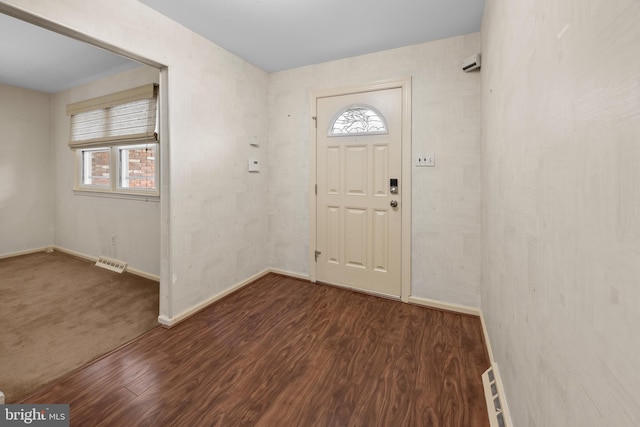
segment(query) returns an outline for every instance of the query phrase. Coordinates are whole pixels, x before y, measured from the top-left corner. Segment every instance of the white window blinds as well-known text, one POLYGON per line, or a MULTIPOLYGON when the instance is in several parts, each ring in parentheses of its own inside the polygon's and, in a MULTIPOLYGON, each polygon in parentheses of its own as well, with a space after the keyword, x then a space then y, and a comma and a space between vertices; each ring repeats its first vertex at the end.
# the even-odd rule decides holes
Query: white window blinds
POLYGON ((67 115, 71 115, 71 132, 69 144, 70 148, 78 148, 148 143, 157 141, 156 125, 157 115, 157 85, 151 84, 105 96, 67 105, 67 115))

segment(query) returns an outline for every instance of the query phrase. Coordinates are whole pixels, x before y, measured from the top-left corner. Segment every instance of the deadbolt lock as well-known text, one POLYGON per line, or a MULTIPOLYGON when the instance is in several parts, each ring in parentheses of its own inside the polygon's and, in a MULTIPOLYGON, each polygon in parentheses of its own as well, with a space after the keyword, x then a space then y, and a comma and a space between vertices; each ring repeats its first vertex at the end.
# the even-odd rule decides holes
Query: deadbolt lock
POLYGON ((398 179, 394 178, 391 178, 390 181, 390 193, 393 194, 398 194, 398 179))

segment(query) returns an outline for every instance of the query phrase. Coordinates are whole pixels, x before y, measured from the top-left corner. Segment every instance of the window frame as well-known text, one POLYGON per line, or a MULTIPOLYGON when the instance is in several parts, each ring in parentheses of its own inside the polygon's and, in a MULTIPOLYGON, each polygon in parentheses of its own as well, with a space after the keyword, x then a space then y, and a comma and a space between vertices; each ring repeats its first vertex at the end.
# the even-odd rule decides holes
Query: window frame
POLYGON ((150 142, 141 144, 129 144, 85 147, 73 149, 72 151, 75 158, 75 162, 74 192, 87 193, 93 193, 97 195, 104 195, 109 194, 118 195, 137 196, 146 198, 151 197, 159 197, 160 193, 160 146, 159 142, 150 142), (141 147, 150 146, 154 146, 154 161, 155 165, 154 172, 154 176, 155 188, 151 190, 143 188, 130 188, 121 186, 123 169, 122 163, 120 158, 121 150, 141 147), (84 172, 86 167, 85 160, 85 153, 92 151, 109 151, 109 185, 84 184, 84 172))
MULTIPOLYGON (((159 85, 155 83, 148 83, 140 86, 67 105, 66 112, 70 119, 70 127, 69 146, 74 156, 74 172, 73 191, 79 193, 92 193, 98 195, 124 195, 128 197, 159 198, 160 190, 160 145, 158 135, 158 98, 159 85), (122 175, 127 172, 129 165, 122 165, 121 154, 123 150, 138 149, 153 146, 154 152, 153 161, 154 189, 139 187, 122 187, 127 178, 122 175), (95 151, 109 151, 109 184, 85 183, 86 174, 94 172, 93 157, 86 154, 95 151), (93 160, 89 164, 84 160, 93 160)), ((99 180, 99 171, 94 179, 99 180)))
POLYGON ((109 188, 112 179, 111 158, 110 160, 111 153, 108 147, 103 148, 96 148, 81 150, 81 154, 79 174, 78 185, 82 187, 101 189, 105 190, 109 188), (85 183, 87 175, 90 175, 90 178, 98 178, 91 175, 93 168, 91 164, 86 161, 90 159, 92 160, 93 158, 90 153, 99 153, 101 152, 107 152, 109 155, 109 184, 89 184, 85 183))

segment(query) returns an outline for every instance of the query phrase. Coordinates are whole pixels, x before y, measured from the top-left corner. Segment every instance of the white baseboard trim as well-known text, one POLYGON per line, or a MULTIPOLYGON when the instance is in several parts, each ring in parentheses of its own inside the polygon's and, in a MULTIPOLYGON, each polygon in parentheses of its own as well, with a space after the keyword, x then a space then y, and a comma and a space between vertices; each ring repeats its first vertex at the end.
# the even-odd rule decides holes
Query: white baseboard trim
POLYGON ((46 247, 37 248, 10 253, 0 255, 0 259, 3 259, 10 258, 18 256, 31 254, 41 252, 45 252, 51 248, 50 246, 46 246, 46 247))
MULTIPOLYGON (((93 262, 97 261, 99 257, 96 257, 79 252, 58 246, 53 246, 52 249, 56 251, 60 252, 93 262)), ((125 271, 138 276, 160 282, 160 277, 151 273, 145 272, 141 270, 127 266, 125 271)))
POLYGON ((486 346, 490 361, 493 364, 495 364, 495 361, 491 345, 489 338, 488 332, 483 314, 480 311, 480 317, 485 344, 486 346))
POLYGON ((410 296, 407 302, 414 304, 432 308, 440 309, 470 315, 481 316, 481 310, 478 308, 467 306, 443 302, 420 297, 410 296))
POLYGON ((77 257, 89 261, 96 262, 98 259, 98 257, 94 257, 89 255, 65 248, 58 246, 53 246, 53 250, 77 257))
POLYGON ((271 272, 277 274, 283 275, 302 280, 311 281, 311 280, 310 276, 299 273, 296 273, 276 268, 269 268, 268 267, 267 272, 271 272))
POLYGON ((164 315, 158 315, 158 322, 167 327, 171 327, 200 311, 215 302, 238 290, 252 282, 270 273, 272 269, 266 269, 258 273, 205 300, 186 310, 176 316, 170 318, 164 315))
POLYGON ((148 279, 158 282, 160 281, 160 277, 157 275, 145 272, 141 270, 127 266, 125 270, 126 271, 132 274, 148 279))

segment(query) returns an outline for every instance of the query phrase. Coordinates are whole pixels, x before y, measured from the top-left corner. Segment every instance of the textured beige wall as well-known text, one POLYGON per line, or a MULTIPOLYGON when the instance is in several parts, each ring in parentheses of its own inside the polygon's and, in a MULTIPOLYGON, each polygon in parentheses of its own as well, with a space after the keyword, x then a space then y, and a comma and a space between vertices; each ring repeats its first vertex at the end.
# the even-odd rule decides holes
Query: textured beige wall
POLYGON ((482 86, 483 272, 482 305, 497 362, 501 369, 513 419, 516 426, 640 426, 640 174, 640 2, 632 0, 598 1, 581 0, 526 2, 487 0, 482 31, 482 86))
POLYGON ((50 94, 0 84, 0 256, 46 247, 53 243, 53 167, 50 132, 50 94))
POLYGON ((436 168, 416 168, 411 164, 413 180, 412 210, 412 295, 471 306, 480 306, 480 147, 480 106, 479 73, 463 73, 460 67, 460 60, 479 51, 480 37, 477 33, 270 74, 269 82, 269 167, 270 171, 269 250, 271 266, 308 275, 309 241, 309 221, 308 208, 309 166, 310 94, 313 90, 360 85, 380 80, 412 76, 412 149, 414 156, 434 151, 436 158, 436 168))
POLYGON ((159 71, 153 68, 143 66, 138 68, 52 95, 51 110, 51 131, 50 136, 55 167, 54 181, 55 195, 54 211, 55 223, 54 242, 57 246, 94 257, 104 256, 128 262, 128 266, 144 272, 156 275, 160 275, 160 206, 158 202, 105 197, 96 197, 87 193, 77 194, 71 191, 74 186, 74 173, 76 169, 76 159, 68 144, 70 132, 70 119, 65 112, 68 104, 105 95, 149 83, 158 83, 159 71), (112 236, 116 236, 116 245, 112 244, 112 236))
MULTIPOLYGON (((248 157, 255 154, 248 143, 256 140, 264 145, 267 138, 267 73, 250 64, 135 0, 116 0, 93 2, 81 0, 61 0, 53 2, 26 0, 2 0, 0 4, 14 6, 124 50, 168 66, 168 95, 170 147, 160 155, 168 157, 170 168, 162 177, 169 208, 162 219, 166 242, 161 253, 161 277, 160 314, 170 319, 267 267, 267 255, 264 249, 267 245, 268 219, 264 212, 267 201, 267 172, 249 174, 246 170, 248 157)), ((266 155, 261 147, 259 155, 266 155)))

